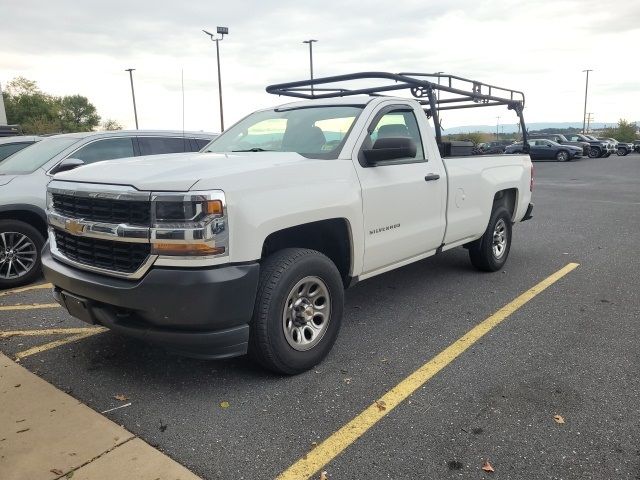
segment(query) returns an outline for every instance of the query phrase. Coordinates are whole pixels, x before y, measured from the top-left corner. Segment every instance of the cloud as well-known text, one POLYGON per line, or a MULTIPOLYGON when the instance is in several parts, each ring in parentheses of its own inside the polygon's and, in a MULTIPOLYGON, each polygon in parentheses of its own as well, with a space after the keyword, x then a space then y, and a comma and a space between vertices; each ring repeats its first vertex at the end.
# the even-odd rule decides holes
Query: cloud
MULTIPOLYGON (((601 119, 633 118, 640 93, 634 88, 640 69, 630 56, 638 37, 635 22, 640 18, 640 4, 625 1, 610 6, 594 0, 457 0, 442 2, 373 0, 366 2, 327 0, 317 3, 286 0, 275 2, 254 1, 212 2, 193 0, 187 2, 114 0, 110 2, 60 0, 54 2, 29 0, 6 3, 2 8, 3 28, 0 32, 0 82, 20 74, 38 81, 44 90, 56 94, 82 93, 95 103, 103 117, 112 117, 131 127, 133 123, 129 83, 125 68, 136 68, 134 75, 141 126, 151 128, 179 128, 182 116, 181 74, 184 70, 187 129, 217 130, 217 80, 214 45, 200 30, 222 25, 230 27, 230 35, 220 44, 226 124, 255 109, 283 101, 264 92, 267 84, 308 78, 308 48, 301 40, 314 38, 314 68, 317 77, 363 70, 412 71, 443 71, 525 91, 527 98, 526 117, 532 121, 581 120, 584 90, 584 68, 593 68, 590 105, 601 119)), ((494 112, 469 111, 450 115, 449 123, 493 123, 494 112)))

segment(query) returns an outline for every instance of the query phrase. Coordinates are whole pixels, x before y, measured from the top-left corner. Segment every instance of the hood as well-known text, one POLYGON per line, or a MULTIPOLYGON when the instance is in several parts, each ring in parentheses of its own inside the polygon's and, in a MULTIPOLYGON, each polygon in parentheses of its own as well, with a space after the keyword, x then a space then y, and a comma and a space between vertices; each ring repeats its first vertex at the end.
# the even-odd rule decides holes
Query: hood
POLYGON ((9 183, 18 176, 16 175, 0 175, 0 186, 5 185, 9 183))
POLYGON ((54 179, 74 182, 128 185, 142 191, 187 191, 201 179, 217 179, 250 171, 262 170, 281 165, 310 161, 295 152, 250 152, 248 153, 212 153, 168 154, 98 162, 55 175, 54 179))

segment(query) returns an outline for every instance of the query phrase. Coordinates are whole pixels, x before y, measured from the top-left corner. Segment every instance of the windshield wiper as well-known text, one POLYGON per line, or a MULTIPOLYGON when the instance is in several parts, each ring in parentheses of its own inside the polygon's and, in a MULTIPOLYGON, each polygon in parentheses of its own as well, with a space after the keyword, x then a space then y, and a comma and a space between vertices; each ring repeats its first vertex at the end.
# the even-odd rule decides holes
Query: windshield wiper
POLYGON ((272 151, 274 150, 269 150, 258 147, 254 147, 250 149, 238 150, 232 150, 232 152, 263 152, 272 151))

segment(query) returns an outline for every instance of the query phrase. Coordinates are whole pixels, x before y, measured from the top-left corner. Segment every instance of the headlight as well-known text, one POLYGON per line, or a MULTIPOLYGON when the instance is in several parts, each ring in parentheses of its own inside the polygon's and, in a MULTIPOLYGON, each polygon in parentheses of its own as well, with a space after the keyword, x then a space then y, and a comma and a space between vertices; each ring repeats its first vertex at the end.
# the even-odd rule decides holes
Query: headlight
POLYGON ((223 256, 228 254, 227 214, 224 193, 219 190, 209 192, 195 192, 187 194, 157 193, 152 194, 152 219, 151 240, 153 253, 166 256, 205 257, 223 256))

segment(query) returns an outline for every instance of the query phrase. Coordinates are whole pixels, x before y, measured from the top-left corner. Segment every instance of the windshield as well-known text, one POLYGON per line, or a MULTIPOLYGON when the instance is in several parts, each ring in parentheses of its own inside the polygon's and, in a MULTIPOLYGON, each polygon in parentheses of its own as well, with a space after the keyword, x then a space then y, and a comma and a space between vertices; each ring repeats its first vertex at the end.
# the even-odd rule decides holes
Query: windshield
POLYGON ((0 175, 7 174, 26 174, 31 173, 42 166, 55 156, 67 148, 82 139, 75 137, 51 137, 34 144, 16 153, 4 161, 0 165, 0 175))
POLYGON ((233 152, 262 152, 266 151, 295 152, 308 158, 337 159, 344 141, 359 114, 362 110, 363 106, 322 106, 318 107, 286 108, 257 112, 245 118, 210 143, 203 151, 220 153, 233 152))

